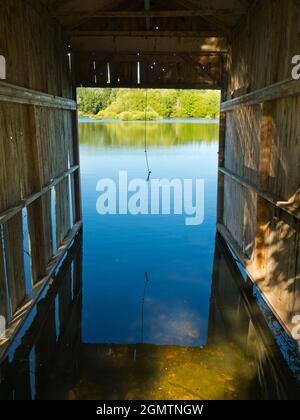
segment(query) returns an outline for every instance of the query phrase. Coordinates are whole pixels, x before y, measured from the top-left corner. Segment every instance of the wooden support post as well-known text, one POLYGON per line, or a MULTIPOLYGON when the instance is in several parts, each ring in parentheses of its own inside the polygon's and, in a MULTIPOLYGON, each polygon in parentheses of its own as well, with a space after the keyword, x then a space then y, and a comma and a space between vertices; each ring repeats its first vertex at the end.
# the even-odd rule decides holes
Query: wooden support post
MULTIPOLYGON (((45 202, 41 197, 27 207, 28 217, 28 230, 30 238, 31 264, 32 276, 33 284, 35 284, 40 278, 46 274, 46 267, 50 256, 47 252, 47 240, 49 241, 45 228, 45 223, 47 223, 47 218, 45 218, 45 202)), ((39 136, 39 130, 37 126, 37 113, 36 106, 29 106, 29 122, 31 145, 31 154, 32 159, 31 164, 33 187, 34 191, 41 191, 43 187, 43 176, 41 144, 41 140, 39 136)))
MULTIPOLYGON (((268 191, 270 168, 270 164, 271 150, 274 136, 276 135, 276 130, 272 116, 272 111, 274 106, 274 102, 263 102, 263 115, 261 129, 260 148, 259 175, 258 188, 262 191, 268 191)), ((254 266, 253 268, 259 277, 264 276, 265 272, 266 253, 265 239, 265 235, 268 224, 270 220, 270 210, 271 212, 270 203, 259 195, 257 197, 256 235, 255 242, 254 262, 254 266)))
MULTIPOLYGON (((74 190, 75 218, 74 222, 82 221, 82 214, 81 191, 81 185, 80 172, 78 169, 74 174, 74 190)), ((73 165, 80 165, 79 139, 78 134, 78 115, 77 111, 72 113, 72 129, 73 151, 73 165)), ((73 91, 73 97, 76 101, 76 87, 73 91)))
MULTIPOLYGON (((223 168, 225 160, 225 148, 226 126, 226 113, 221 113, 220 116, 219 139, 219 145, 218 164, 219 168, 223 168)), ((217 215, 217 224, 223 224, 224 200, 224 174, 219 171, 218 178, 218 192, 217 215)))
MULTIPOLYGON (((73 278, 74 276, 73 287, 74 295, 80 293, 82 290, 82 263, 83 255, 82 244, 81 242, 80 248, 74 262, 74 267, 73 278)), ((81 237, 80 240, 82 240, 82 233, 80 233, 81 237)))
POLYGON ((7 296, 5 272, 4 262, 4 258, 3 254, 2 245, 1 228, 0 231, 0 316, 4 316, 7 320, 8 311, 8 307, 7 296))
POLYGON ((7 272, 7 278, 10 300, 10 304, 12 315, 14 314, 19 306, 25 298, 26 292, 24 266, 24 256, 22 230, 22 214, 20 212, 4 225, 4 232, 5 252, 7 272))

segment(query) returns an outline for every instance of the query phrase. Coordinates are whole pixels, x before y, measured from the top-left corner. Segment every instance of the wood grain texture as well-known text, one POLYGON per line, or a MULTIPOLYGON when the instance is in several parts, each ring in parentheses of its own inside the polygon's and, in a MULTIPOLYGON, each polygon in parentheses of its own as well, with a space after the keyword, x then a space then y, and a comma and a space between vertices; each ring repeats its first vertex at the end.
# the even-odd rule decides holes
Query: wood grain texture
POLYGON ((299 287, 299 256, 300 178, 300 128, 298 115, 300 107, 300 82, 291 78, 292 65, 291 60, 294 55, 298 54, 299 36, 293 28, 300 26, 300 10, 298 1, 285 2, 281 0, 267 0, 260 3, 231 39, 231 53, 229 61, 230 76, 227 88, 227 100, 221 105, 221 110, 227 113, 226 140, 224 169, 219 168, 225 175, 223 221, 228 233, 239 248, 239 252, 248 256, 247 269, 262 292, 264 297, 286 330, 291 335, 293 317, 299 309, 300 302, 299 287))
POLYGON ((4 316, 7 319, 8 311, 7 293, 6 284, 5 271, 3 250, 2 237, 2 229, 0 229, 0 316, 4 316))
POLYGON ((34 105, 52 108, 64 109, 69 110, 76 110, 77 106, 75 102, 70 99, 52 95, 47 94, 36 90, 28 89, 14 85, 3 82, 0 82, 0 102, 5 102, 22 104, 29 105, 34 105))
POLYGON ((24 264, 23 236, 22 231, 22 215, 20 213, 8 221, 4 226, 4 241, 7 273, 7 277, 11 310, 13 315, 24 300, 26 295, 25 281, 24 264))
POLYGON ((244 106, 255 105, 268 101, 273 101, 287 97, 296 95, 300 93, 300 80, 288 79, 287 80, 281 81, 277 83, 252 92, 224 102, 221 107, 222 112, 228 112, 240 107, 244 106))
MULTIPOLYGON (((0 5, 0 54, 5 56, 7 79, 0 82, 0 222, 3 226, 5 259, 7 271, 7 285, 12 315, 10 328, 15 322, 19 309, 28 299, 25 283, 23 237, 22 211, 26 206, 30 249, 30 260, 32 279, 32 291, 37 290, 36 285, 50 273, 49 264, 54 255, 53 245, 50 190, 54 187, 59 191, 55 211, 58 215, 59 226, 58 245, 62 244, 64 250, 65 240, 70 231, 70 210, 68 176, 79 169, 77 164, 74 168, 74 129, 72 120, 76 114, 76 103, 73 99, 73 78, 70 66, 68 41, 64 40, 60 24, 48 15, 40 3, 15 0, 1 0, 0 5)), ((7 311, 6 288, 4 275, 3 254, 1 248, 0 259, 0 307, 2 312, 7 311)), ((64 255, 61 250, 56 256, 55 263, 64 255)))

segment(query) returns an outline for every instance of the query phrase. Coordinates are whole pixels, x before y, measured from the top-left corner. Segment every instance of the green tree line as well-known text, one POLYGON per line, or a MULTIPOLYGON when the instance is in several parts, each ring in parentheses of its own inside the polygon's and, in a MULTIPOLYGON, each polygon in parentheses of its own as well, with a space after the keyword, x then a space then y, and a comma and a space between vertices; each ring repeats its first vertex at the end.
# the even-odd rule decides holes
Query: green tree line
POLYGON ((138 121, 146 119, 151 120, 184 118, 201 118, 214 119, 219 117, 220 101, 220 92, 211 90, 186 90, 164 89, 151 89, 147 90, 143 89, 105 88, 79 88, 77 92, 78 106, 80 115, 88 115, 95 118, 106 119, 113 119, 129 121, 138 121))

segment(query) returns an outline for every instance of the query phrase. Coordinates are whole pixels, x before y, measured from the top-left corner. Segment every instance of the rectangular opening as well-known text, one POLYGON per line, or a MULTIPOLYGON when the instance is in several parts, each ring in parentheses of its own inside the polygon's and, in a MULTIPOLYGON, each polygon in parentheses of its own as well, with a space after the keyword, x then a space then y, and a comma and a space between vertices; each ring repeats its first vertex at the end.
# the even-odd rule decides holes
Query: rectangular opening
POLYGON ((26 289, 27 296, 30 292, 32 288, 33 281, 32 277, 31 262, 31 253, 29 236, 28 223, 28 216, 27 209, 23 207, 22 212, 22 218, 23 236, 23 240, 24 262, 25 279, 26 289))
POLYGON ((111 82, 111 74, 110 63, 107 63, 107 84, 110 84, 111 82))
POLYGON ((54 186, 52 189, 51 187, 51 219, 52 239, 52 247, 53 255, 55 255, 57 251, 57 232, 56 213, 56 191, 54 186))
POLYGON ((137 84, 140 85, 141 81, 140 65, 140 63, 138 60, 137 65, 137 84))
POLYGON ((6 252, 5 248, 4 231, 4 226, 0 224, 0 245, 2 253, 3 273, 3 283, 2 287, 4 287, 4 290, 2 290, 2 298, 3 302, 2 303, 3 307, 1 309, 0 315, 4 316, 8 323, 11 319, 11 308, 9 296, 8 279, 7 273, 6 252))
POLYGON ((68 68, 70 73, 72 72, 72 53, 70 52, 68 52, 67 55, 68 64, 68 68))
POLYGON ((73 174, 72 174, 68 176, 68 181, 69 199, 69 212, 70 224, 70 228, 72 228, 74 224, 74 190, 73 186, 74 178, 73 174))
POLYGON ((0 80, 5 80, 6 78, 6 60, 4 56, 0 55, 0 80))
POLYGON ((207 343, 212 270, 214 259, 215 220, 216 216, 220 92, 212 90, 142 89, 81 89, 77 91, 80 107, 79 129, 83 215, 85 238, 84 256, 85 260, 84 277, 87 281, 83 301, 83 339, 85 343, 98 342, 145 343, 172 345, 201 346, 207 343), (160 187, 159 195, 153 195, 156 179, 163 184, 170 181, 169 190, 165 195, 160 187), (107 321, 103 332, 89 328, 90 323, 99 326, 104 316, 107 321), (201 321, 195 328, 193 317, 201 321), (177 267, 174 271, 172 260, 177 267), (93 279, 104 279, 98 282, 93 279))

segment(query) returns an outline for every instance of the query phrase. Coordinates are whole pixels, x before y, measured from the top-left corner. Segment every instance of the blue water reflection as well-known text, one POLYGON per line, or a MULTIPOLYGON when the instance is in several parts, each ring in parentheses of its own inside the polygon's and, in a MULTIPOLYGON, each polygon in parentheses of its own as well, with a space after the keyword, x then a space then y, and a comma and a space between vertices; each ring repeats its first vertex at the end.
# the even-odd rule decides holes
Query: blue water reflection
POLYGON ((147 177, 144 147, 144 123, 106 123, 92 122, 79 124, 83 207, 84 237, 83 286, 83 342, 88 343, 109 343, 126 344, 140 342, 158 344, 205 345, 207 338, 216 217, 218 127, 216 123, 195 122, 152 123, 148 125, 148 156, 153 178, 181 179, 188 178, 203 178, 205 182, 205 222, 198 226, 185 226, 185 215, 110 215, 100 216, 96 211, 96 202, 100 192, 95 191, 99 178, 111 178, 117 181, 119 170, 127 170, 129 179, 147 177), (146 272, 149 280, 144 297, 146 272))

